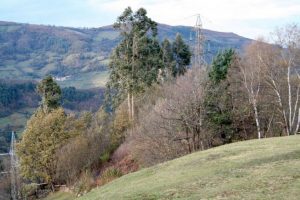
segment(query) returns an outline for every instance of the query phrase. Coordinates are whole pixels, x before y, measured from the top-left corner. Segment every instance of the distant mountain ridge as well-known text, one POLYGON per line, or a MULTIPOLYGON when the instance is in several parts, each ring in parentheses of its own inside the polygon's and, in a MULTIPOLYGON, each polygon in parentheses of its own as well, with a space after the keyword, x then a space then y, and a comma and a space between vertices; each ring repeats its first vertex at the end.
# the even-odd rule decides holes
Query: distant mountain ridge
MULTIPOLYGON (((19 23, 0 21, 0 79, 39 79, 47 74, 51 74, 58 77, 82 74, 98 71, 105 71, 110 53, 120 40, 119 32, 115 30, 112 26, 106 26, 98 28, 83 28, 61 27, 42 25, 25 24, 19 23)), ((240 50, 252 40, 242 37, 233 33, 226 33, 207 30, 204 30, 206 41, 207 58, 211 57, 216 54, 218 50, 231 47, 240 50)), ((161 40, 167 38, 171 40, 175 38, 176 34, 181 33, 186 42, 191 43, 189 39, 193 39, 193 27, 183 26, 173 26, 158 24, 158 31, 159 33, 158 38, 161 40)))

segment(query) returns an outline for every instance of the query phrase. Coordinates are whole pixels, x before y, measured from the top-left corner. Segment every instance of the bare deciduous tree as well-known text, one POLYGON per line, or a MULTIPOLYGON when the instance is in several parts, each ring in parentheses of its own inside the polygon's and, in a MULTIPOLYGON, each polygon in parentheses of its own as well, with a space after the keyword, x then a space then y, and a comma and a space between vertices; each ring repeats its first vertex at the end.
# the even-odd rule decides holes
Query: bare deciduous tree
POLYGON ((255 121, 256 123, 258 139, 262 138, 262 132, 259 114, 258 107, 259 101, 259 97, 261 90, 263 80, 262 73, 263 64, 260 58, 262 57, 263 49, 263 41, 259 41, 254 42, 248 46, 247 46, 243 60, 243 61, 240 65, 240 69, 242 74, 243 80, 243 84, 245 88, 248 95, 248 99, 253 108, 255 121))
POLYGON ((300 64, 299 60, 300 58, 300 28, 296 25, 286 25, 288 26, 278 29, 274 34, 275 42, 278 46, 277 47, 277 55, 273 55, 277 60, 276 64, 269 66, 268 73, 268 80, 274 91, 277 97, 278 105, 280 108, 284 121, 286 131, 287 135, 293 134, 297 134, 299 129, 300 121, 299 88, 300 90, 300 78, 299 74, 300 64))
POLYGON ((136 153, 143 154, 139 156, 149 165, 174 158, 194 151, 208 148, 210 143, 209 133, 202 131, 203 109, 203 95, 204 89, 203 85, 206 74, 198 69, 188 70, 185 76, 178 77, 175 83, 171 83, 164 85, 161 89, 163 94, 162 98, 158 99, 153 107, 145 106, 146 110, 144 110, 143 114, 139 120, 139 125, 135 128, 133 137, 135 141, 136 153))

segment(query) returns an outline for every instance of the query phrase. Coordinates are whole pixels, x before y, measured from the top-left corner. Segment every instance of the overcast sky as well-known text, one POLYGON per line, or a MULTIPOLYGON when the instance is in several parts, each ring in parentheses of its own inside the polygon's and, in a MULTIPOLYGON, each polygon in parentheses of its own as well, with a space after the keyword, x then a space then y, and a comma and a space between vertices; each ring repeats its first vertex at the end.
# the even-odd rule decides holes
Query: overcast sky
POLYGON ((148 12, 149 17, 158 22, 173 25, 184 25, 193 26, 196 21, 196 14, 201 14, 204 28, 218 31, 231 32, 254 39, 258 36, 266 36, 276 28, 288 23, 300 23, 300 0, 0 0, 0 21, 9 21, 51 25, 79 27, 97 27, 112 24, 120 14, 126 7, 130 6, 135 10, 141 7, 145 8, 148 12))

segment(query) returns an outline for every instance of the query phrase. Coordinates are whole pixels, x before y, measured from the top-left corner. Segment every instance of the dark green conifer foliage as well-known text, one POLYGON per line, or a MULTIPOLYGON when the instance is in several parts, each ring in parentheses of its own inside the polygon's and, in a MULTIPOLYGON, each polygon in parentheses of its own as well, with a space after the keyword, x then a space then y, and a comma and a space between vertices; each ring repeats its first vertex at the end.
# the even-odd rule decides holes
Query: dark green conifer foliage
POLYGON ((209 74, 209 81, 205 98, 206 117, 205 122, 206 126, 212 129, 215 133, 223 138, 225 143, 231 141, 233 137, 234 129, 232 125, 232 106, 231 95, 229 89, 230 84, 227 80, 227 73, 230 66, 234 58, 235 53, 233 49, 229 49, 219 53, 213 60, 209 74))
POLYGON ((175 67, 173 70, 173 76, 175 77, 179 75, 183 75, 186 71, 187 70, 187 66, 190 64, 191 58, 191 53, 189 49, 189 47, 183 40, 180 34, 177 34, 175 40, 172 45, 174 59, 175 61, 175 67))
POLYGON ((175 68, 175 62, 173 54, 172 45, 168 39, 164 39, 164 40, 161 45, 162 47, 162 60, 163 64, 165 67, 165 76, 169 77, 170 76, 174 76, 175 68))
POLYGON ((231 62, 235 53, 233 49, 229 49, 222 52, 218 53, 214 59, 213 60, 212 64, 212 68, 210 72, 209 73, 209 77, 212 82, 212 83, 217 84, 221 81, 225 79, 226 79, 227 72, 231 62))
POLYGON ((42 110, 46 113, 52 111, 50 110, 56 109, 60 106, 61 100, 61 90, 58 84, 53 80, 52 76, 48 75, 50 76, 46 76, 39 84, 38 83, 37 90, 39 94, 42 98, 41 106, 42 110))

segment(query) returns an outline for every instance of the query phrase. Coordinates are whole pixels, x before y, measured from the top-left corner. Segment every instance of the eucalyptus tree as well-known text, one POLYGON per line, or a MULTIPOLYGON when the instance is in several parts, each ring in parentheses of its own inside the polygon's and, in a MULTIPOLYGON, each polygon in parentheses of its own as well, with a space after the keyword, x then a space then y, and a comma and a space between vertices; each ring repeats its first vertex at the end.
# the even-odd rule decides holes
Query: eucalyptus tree
POLYGON ((156 38, 157 34, 157 23, 153 21, 147 16, 147 12, 145 9, 141 8, 135 12, 129 7, 124 10, 121 16, 118 17, 113 27, 120 31, 122 39, 111 55, 111 60, 109 64, 110 71, 111 71, 107 85, 108 93, 109 94, 114 106, 118 106, 120 102, 127 98, 128 104, 128 115, 131 120, 133 120, 135 111, 134 110, 135 101, 134 97, 144 92, 145 88, 150 86, 157 81, 159 69, 163 67, 161 59, 161 51, 159 43, 156 38))

